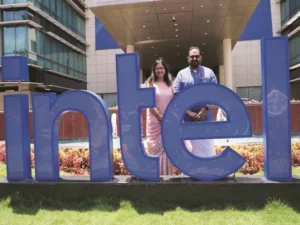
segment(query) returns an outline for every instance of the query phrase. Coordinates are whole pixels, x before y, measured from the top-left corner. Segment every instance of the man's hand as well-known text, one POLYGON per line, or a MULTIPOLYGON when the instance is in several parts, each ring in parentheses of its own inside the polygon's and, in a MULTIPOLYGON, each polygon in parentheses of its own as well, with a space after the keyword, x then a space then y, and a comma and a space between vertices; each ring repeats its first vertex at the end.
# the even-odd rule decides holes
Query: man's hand
POLYGON ((189 110, 190 111, 187 111, 188 116, 195 120, 196 120, 197 113, 193 112, 189 110))
POLYGON ((204 121, 207 115, 207 108, 205 107, 204 106, 196 116, 195 119, 197 121, 204 121))
POLYGON ((159 112, 157 116, 156 116, 159 121, 162 121, 163 117, 159 112))

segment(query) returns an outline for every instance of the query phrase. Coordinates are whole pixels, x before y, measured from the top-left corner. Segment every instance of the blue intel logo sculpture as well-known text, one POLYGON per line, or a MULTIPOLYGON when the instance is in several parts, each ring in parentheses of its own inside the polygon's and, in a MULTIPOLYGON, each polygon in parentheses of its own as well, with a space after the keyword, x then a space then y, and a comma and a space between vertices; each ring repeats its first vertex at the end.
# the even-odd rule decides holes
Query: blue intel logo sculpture
MULTIPOLYGON (((247 109, 237 94, 222 85, 210 84, 200 84, 189 88, 174 97, 170 103, 165 113, 162 124, 162 140, 168 157, 175 166, 184 173, 193 178, 201 180, 213 180, 225 177, 235 172, 245 163, 245 159, 229 147, 219 154, 213 157, 205 158, 196 157, 186 149, 183 141, 189 139, 206 139, 252 137, 252 132, 250 119, 247 109), (227 122, 182 123, 185 112, 194 105, 199 103, 220 106, 227 114, 227 122)), ((112 132, 109 113, 106 105, 99 96, 89 91, 72 90, 64 93, 57 98, 54 93, 42 94, 36 94, 32 96, 34 135, 36 181, 56 181, 59 177, 58 136, 59 118, 67 111, 77 111, 83 114, 88 124, 89 134, 90 168, 91 181, 108 181, 113 179, 112 132)), ((279 180, 292 180, 291 167, 291 145, 289 83, 289 67, 288 40, 285 36, 284 37, 266 38, 261 41, 263 100, 263 126, 265 157, 264 161, 266 179, 279 180)), ((141 109, 155 107, 155 96, 153 88, 140 88, 139 73, 139 56, 135 54, 116 55, 119 113, 119 118, 121 137, 121 148, 124 164, 132 176, 142 179, 154 181, 159 181, 159 173, 158 156, 152 156, 147 154, 141 142, 141 109)), ((7 156, 7 181, 24 181, 31 178, 29 126, 29 105, 28 96, 23 94, 4 96, 5 135, 7 156)), ((2 57, 2 67, 3 81, 28 81, 27 58, 19 57, 2 57)))

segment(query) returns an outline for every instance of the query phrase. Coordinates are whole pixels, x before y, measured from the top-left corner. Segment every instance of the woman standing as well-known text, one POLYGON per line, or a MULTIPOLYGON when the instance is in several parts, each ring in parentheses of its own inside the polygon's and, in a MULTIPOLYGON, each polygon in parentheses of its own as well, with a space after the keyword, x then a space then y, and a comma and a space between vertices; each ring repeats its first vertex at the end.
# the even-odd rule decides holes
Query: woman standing
POLYGON ((156 108, 147 109, 146 125, 147 139, 148 150, 149 154, 155 155, 159 155, 160 157, 159 159, 160 175, 174 175, 173 166, 167 157, 166 153, 163 147, 161 137, 161 121, 166 108, 171 100, 173 96, 172 80, 167 68, 166 64, 162 58, 157 59, 152 67, 152 74, 148 79, 146 83, 148 87, 155 87, 156 104, 156 108))

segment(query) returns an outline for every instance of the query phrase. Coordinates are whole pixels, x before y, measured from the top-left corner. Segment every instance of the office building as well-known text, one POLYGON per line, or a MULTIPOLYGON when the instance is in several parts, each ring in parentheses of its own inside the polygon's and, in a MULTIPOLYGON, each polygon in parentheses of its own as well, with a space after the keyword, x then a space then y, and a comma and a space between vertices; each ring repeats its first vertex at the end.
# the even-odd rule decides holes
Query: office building
MULTIPOLYGON (((59 94, 66 90, 73 89, 87 89, 87 81, 86 48, 88 44, 86 41, 86 31, 85 27, 87 16, 85 13, 86 5, 84 1, 80 0, 2 0, 0 8, 1 12, 1 23, 2 45, 1 43, 2 56, 9 56, 20 55, 28 57, 30 83, 25 89, 30 92, 41 91, 53 91, 59 94)), ((7 86, 2 86, 2 91, 6 91, 13 88, 7 86)))
POLYGON ((279 30, 280 34, 289 37, 289 41, 290 63, 290 68, 291 90, 291 95, 292 99, 300 100, 300 1, 296 0, 280 0, 281 12, 281 19, 280 17, 281 26, 279 30))
POLYGON ((300 57, 297 53, 300 43, 297 44, 300 1, 294 0, 216 0, 212 1, 202 0, 194 1, 190 0, 182 1, 168 0, 154 1, 150 0, 138 1, 101 1, 91 0, 87 3, 89 7, 87 11, 89 18, 87 22, 87 42, 91 43, 87 51, 88 57, 87 61, 88 67, 87 73, 88 89, 102 95, 109 105, 117 104, 116 91, 115 54, 127 52, 138 52, 141 59, 141 76, 144 80, 150 73, 150 69, 154 59, 160 56, 164 57, 170 65, 173 76, 177 74, 178 70, 187 66, 186 58, 189 45, 198 45, 201 49, 203 56, 203 65, 210 67, 214 70, 220 83, 225 85, 237 92, 242 98, 250 98, 261 101, 261 73, 260 50, 260 40, 264 37, 287 35, 290 39, 291 88, 292 98, 299 98, 300 86, 297 86, 300 79, 300 57), (175 22, 171 21, 174 16, 175 22))
POLYGON ((3 0, 1 4, 2 46, 1 44, 2 55, 24 55, 28 57, 31 83, 46 84, 40 88, 42 92, 44 88, 59 93, 69 89, 88 89, 100 95, 106 102, 108 106, 117 106, 117 95, 115 55, 127 52, 138 52, 141 60, 141 80, 144 81, 150 74, 151 65, 157 57, 163 56, 168 62, 174 78, 180 69, 187 66, 186 58, 188 49, 190 45, 200 46, 203 57, 203 64, 213 69, 220 83, 227 86, 237 92, 242 97, 261 101, 261 81, 260 40, 264 37, 284 35, 289 36, 290 52, 291 90, 292 98, 300 99, 300 66, 299 19, 300 1, 294 0, 216 0, 212 1, 204 0, 187 0, 183 1, 169 0, 154 1, 150 0, 113 1, 109 0, 102 1, 92 0, 87 1, 79 0, 3 0))

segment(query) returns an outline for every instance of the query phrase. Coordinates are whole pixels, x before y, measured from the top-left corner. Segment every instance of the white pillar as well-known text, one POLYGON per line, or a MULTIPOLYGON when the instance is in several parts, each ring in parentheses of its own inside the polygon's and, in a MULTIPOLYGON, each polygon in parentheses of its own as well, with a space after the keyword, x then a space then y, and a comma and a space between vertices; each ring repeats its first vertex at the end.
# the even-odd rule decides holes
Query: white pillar
POLYGON ((225 86, 231 89, 233 89, 232 64, 232 58, 231 39, 224 39, 223 42, 223 56, 224 66, 225 82, 225 86))
POLYGON ((134 53, 134 45, 127 45, 126 48, 126 53, 134 53))
POLYGON ((225 78, 224 69, 224 65, 219 65, 219 75, 220 83, 221 85, 225 85, 225 78))
POLYGON ((280 1, 271 0, 270 2, 271 14, 272 28, 273 32, 273 36, 281 36, 280 32, 276 32, 281 29, 281 10, 280 1))

